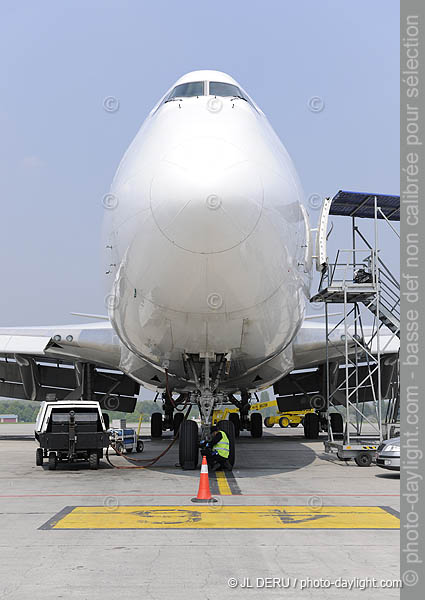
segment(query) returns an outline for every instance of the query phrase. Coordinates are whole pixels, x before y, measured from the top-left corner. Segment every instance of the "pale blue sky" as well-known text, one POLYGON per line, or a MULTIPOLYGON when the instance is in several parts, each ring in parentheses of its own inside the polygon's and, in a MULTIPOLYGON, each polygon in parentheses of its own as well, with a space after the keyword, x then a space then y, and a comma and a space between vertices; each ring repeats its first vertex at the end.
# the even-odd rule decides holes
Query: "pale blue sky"
MULTIPOLYGON (((118 162, 150 109, 172 82, 185 72, 202 68, 224 70, 236 78, 263 109, 294 160, 307 196, 314 193, 329 195, 341 188, 362 191, 399 193, 399 4, 394 0, 359 1, 355 3, 338 0, 270 0, 255 4, 240 0, 188 1, 4 1, 0 9, 1 90, 0 95, 0 144, 2 292, 0 296, 0 325, 27 325, 73 322, 70 311, 105 312, 101 285, 100 230, 102 211, 101 199, 108 189, 118 162), (106 96, 118 97, 121 108, 111 115, 101 105, 106 96), (315 114, 307 108, 311 96, 324 98, 324 111, 315 114)), ((343 244, 344 236, 339 230, 333 242, 343 244)), ((315 224, 318 212, 310 210, 311 220, 315 224)))

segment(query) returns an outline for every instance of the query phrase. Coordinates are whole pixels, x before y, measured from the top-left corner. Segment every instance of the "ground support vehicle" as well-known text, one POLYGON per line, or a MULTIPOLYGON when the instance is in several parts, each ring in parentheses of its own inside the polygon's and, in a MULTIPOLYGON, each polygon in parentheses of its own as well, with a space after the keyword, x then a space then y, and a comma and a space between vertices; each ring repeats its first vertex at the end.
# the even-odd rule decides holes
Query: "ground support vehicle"
POLYGON ((144 448, 144 445, 142 440, 134 429, 130 428, 109 428, 110 438, 110 445, 119 453, 123 453, 124 449, 129 454, 135 452, 142 452, 144 448))
POLYGON ((47 458, 49 470, 55 470, 59 461, 73 463, 81 460, 88 461, 90 469, 98 469, 99 461, 103 456, 103 449, 109 447, 109 434, 105 426, 105 421, 99 403, 95 401, 49 401, 42 403, 36 420, 35 437, 40 446, 36 451, 36 466, 42 466, 45 458, 47 458))

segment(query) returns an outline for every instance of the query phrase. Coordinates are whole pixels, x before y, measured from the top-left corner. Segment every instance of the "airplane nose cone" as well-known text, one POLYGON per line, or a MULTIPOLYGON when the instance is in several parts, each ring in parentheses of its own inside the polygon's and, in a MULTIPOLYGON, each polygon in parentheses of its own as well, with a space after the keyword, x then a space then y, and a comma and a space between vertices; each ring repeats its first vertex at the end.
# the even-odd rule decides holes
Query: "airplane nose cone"
POLYGON ((153 218, 164 236, 175 245, 190 252, 206 254, 226 251, 242 243, 254 230, 262 212, 263 200, 263 186, 254 164, 247 159, 242 150, 222 140, 209 137, 200 137, 179 145, 168 152, 160 162, 151 183, 150 202, 153 218))

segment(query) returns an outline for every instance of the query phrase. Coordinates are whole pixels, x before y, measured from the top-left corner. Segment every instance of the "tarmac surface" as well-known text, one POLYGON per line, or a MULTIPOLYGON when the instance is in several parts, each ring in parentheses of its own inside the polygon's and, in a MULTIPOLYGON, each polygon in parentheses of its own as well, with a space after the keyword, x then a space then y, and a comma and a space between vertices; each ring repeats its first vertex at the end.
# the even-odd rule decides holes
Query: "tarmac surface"
MULTIPOLYGON (((237 443, 236 465, 233 474, 218 472, 210 475, 210 487, 218 502, 207 506, 191 503, 198 490, 199 471, 183 471, 176 467, 178 451, 177 443, 150 469, 114 469, 102 460, 100 470, 91 472, 86 464, 60 464, 56 472, 35 465, 35 443, 31 438, 33 425, 0 425, 0 598, 9 600, 77 598, 93 600, 129 596, 142 599, 277 598, 399 598, 399 589, 387 586, 399 578, 399 475, 376 467, 361 468, 324 453, 323 440, 305 441, 302 428, 266 430, 260 441, 243 432, 237 443)), ((150 459, 161 453, 172 440, 168 432, 162 440, 150 441, 148 428, 142 429, 146 450, 136 458, 150 459)), ((123 467, 132 465, 110 452, 111 463, 123 467)))

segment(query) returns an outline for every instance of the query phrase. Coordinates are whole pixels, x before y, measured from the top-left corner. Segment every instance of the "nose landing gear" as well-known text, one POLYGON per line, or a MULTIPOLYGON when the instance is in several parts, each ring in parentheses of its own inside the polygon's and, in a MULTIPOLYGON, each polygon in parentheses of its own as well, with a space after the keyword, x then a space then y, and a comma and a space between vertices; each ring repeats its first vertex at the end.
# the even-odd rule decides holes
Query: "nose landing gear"
MULTIPOLYGON (((199 432, 201 440, 205 440, 211 436, 214 409, 217 404, 226 402, 228 398, 222 393, 218 389, 222 374, 228 359, 227 355, 214 355, 209 352, 203 355, 195 356, 185 356, 185 361, 192 374, 197 390, 190 393, 189 400, 191 404, 196 403, 199 408, 201 422, 200 433, 197 424, 193 421, 183 421, 180 426, 179 435, 179 460, 183 469, 194 469, 198 466, 199 450, 199 432)), ((231 419, 219 422, 218 428, 225 432, 229 438, 230 450, 229 463, 233 466, 235 459, 235 445, 234 440, 240 429, 239 415, 232 415, 231 419)))
MULTIPOLYGON (((192 420, 183 420, 180 426, 179 433, 179 462, 181 467, 185 470, 197 468, 199 456, 199 435, 198 426, 196 422, 192 420)), ((209 390, 205 389, 190 395, 195 397, 194 399, 198 406, 201 418, 201 425, 200 438, 204 439, 211 435, 211 431, 212 419, 214 407, 217 402, 217 397, 209 390)))

